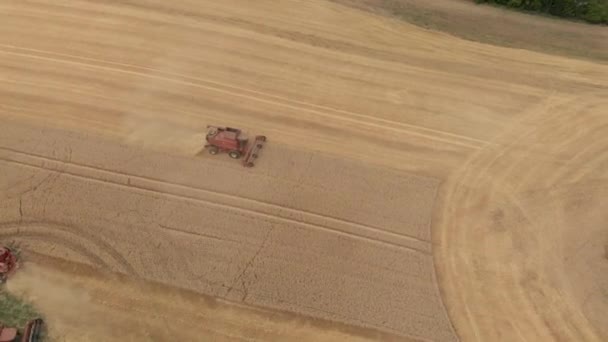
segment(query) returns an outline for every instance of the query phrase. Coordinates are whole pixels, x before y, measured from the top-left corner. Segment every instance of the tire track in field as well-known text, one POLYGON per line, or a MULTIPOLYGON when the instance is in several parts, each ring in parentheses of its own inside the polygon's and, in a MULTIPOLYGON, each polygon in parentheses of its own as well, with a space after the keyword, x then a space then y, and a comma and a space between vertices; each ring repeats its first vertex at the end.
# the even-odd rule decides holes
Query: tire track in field
MULTIPOLYGON (((535 129, 529 129, 520 133, 519 139, 502 139, 509 142, 505 144, 498 144, 499 148, 495 150, 486 149, 476 152, 450 179, 445 187, 440 201, 441 207, 435 213, 432 229, 434 248, 434 264, 438 290, 444 306, 453 328, 461 338, 481 340, 479 335, 480 327, 475 320, 471 319, 474 315, 470 301, 465 298, 466 288, 457 281, 454 269, 462 266, 467 271, 474 270, 474 266, 465 258, 456 261, 457 258, 451 255, 453 246, 461 243, 463 233, 452 233, 460 228, 473 226, 466 221, 470 214, 460 208, 469 208, 475 205, 473 191, 464 185, 466 180, 474 179, 473 183, 488 181, 481 176, 486 175, 493 164, 506 155, 508 150, 518 143, 521 139, 529 136, 535 129)), ((549 108, 555 106, 554 99, 550 98, 544 102, 530 108, 526 113, 531 115, 540 112, 547 112, 549 108)), ((520 120, 505 128, 505 133, 495 139, 498 140, 516 129, 528 116, 524 115, 520 120)), ((509 198, 509 204, 519 209, 517 203, 509 198)), ((489 189, 488 196, 496 193, 495 189, 489 189)), ((507 299, 502 305, 512 304, 507 299)), ((489 197, 483 199, 489 202, 489 197)), ((499 195, 505 195, 504 191, 499 195)))
POLYGON ((0 54, 7 54, 21 57, 48 61, 54 63, 73 65, 87 68, 134 75, 141 77, 156 79, 173 83, 201 88, 245 99, 305 112, 323 118, 371 127, 419 137, 444 143, 478 150, 487 145, 486 141, 470 137, 387 119, 377 118, 372 116, 291 99, 259 91, 175 73, 169 73, 158 69, 91 58, 18 47, 5 45, 0 45, 1 47, 19 51, 0 50, 0 54))
POLYGON ((3 147, 0 147, 0 160, 10 163, 51 171, 56 171, 69 176, 116 186, 126 187, 142 191, 193 201, 201 202, 207 205, 235 211, 244 215, 252 215, 299 226, 327 231, 352 237, 412 250, 427 255, 431 255, 431 243, 418 237, 386 231, 373 227, 345 220, 305 211, 213 191, 157 179, 153 179, 121 172, 96 167, 58 160, 34 154, 3 147), (172 192, 166 191, 167 187, 173 188, 172 192), (245 203, 239 206, 234 203, 245 203), (334 223, 329 227, 328 222, 334 223))
POLYGON ((24 231, 21 226, 17 227, 2 228, 0 231, 0 238, 5 239, 15 240, 19 242, 24 241, 42 241, 54 244, 60 249, 66 249, 71 251, 94 266, 99 268, 106 269, 110 266, 99 256, 89 250, 90 244, 79 242, 74 242, 70 239, 62 236, 51 229, 43 229, 51 231, 41 231, 44 226, 38 226, 27 229, 24 231))
POLYGON ((562 99, 544 108, 540 107, 522 117, 522 121, 508 127, 500 137, 502 147, 499 151, 490 150, 474 155, 451 179, 445 196, 442 221, 433 228, 436 258, 440 266, 442 297, 449 302, 450 315, 463 338, 489 340, 504 332, 487 327, 487 320, 475 309, 489 305, 500 307, 496 314, 496 322, 518 315, 522 319, 511 322, 509 335, 502 335, 503 339, 527 336, 534 339, 595 340, 594 332, 587 329, 588 323, 572 300, 563 282, 550 282, 555 266, 548 267, 543 263, 550 263, 555 249, 553 244, 565 230, 563 218, 556 217, 552 203, 559 200, 547 194, 546 199, 537 209, 524 201, 530 191, 547 193, 563 186, 587 186, 597 191, 597 184, 587 185, 587 176, 606 166, 606 155, 594 151, 605 151, 608 143, 604 133, 608 127, 605 116, 586 113, 585 109, 592 104, 600 106, 606 101, 598 94, 587 94, 586 102, 577 97, 562 99), (558 163, 551 159, 539 160, 521 147, 539 144, 545 154, 566 160, 558 163), (510 247, 508 256, 510 269, 500 270, 497 266, 505 262, 505 245, 510 247), (558 238, 545 238, 547 227, 558 238), (500 242, 493 245, 478 242, 492 239, 500 242), (471 281, 480 285, 471 288, 471 281))
POLYGON ((7 239, 16 239, 37 240, 52 242, 61 247, 66 247, 89 261, 94 265, 106 269, 116 267, 122 272, 128 275, 138 275, 138 273, 126 259, 113 247, 98 237, 92 235, 82 228, 57 222, 47 221, 35 221, 20 221, 4 222, 0 223, 0 238, 7 239), (96 253, 91 250, 91 246, 95 246, 102 253, 96 253))

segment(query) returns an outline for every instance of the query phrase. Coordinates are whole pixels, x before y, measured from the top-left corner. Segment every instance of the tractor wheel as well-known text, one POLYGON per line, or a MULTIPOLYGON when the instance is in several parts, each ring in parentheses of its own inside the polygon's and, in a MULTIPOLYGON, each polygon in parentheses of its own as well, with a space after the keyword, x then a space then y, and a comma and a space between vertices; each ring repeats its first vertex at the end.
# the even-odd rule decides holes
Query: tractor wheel
POLYGON ((229 156, 234 159, 239 159, 241 156, 241 152, 237 151, 231 151, 230 153, 229 151, 229 156))
POLYGON ((209 147, 208 150, 209 154, 214 155, 218 154, 219 150, 217 147, 213 146, 209 147))

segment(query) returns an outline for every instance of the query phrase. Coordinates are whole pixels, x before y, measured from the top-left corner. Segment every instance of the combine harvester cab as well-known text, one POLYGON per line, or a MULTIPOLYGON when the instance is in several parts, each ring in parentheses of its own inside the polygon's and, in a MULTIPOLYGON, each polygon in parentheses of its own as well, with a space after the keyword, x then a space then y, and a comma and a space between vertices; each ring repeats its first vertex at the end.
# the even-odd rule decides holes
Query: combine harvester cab
POLYGON ((259 152, 263 147, 267 137, 261 135, 255 136, 255 139, 250 139, 239 129, 228 127, 208 126, 208 131, 206 137, 206 142, 205 147, 210 154, 215 155, 221 152, 228 153, 231 158, 236 159, 242 159, 243 166, 248 167, 252 167, 255 165, 254 161, 258 158, 259 152))

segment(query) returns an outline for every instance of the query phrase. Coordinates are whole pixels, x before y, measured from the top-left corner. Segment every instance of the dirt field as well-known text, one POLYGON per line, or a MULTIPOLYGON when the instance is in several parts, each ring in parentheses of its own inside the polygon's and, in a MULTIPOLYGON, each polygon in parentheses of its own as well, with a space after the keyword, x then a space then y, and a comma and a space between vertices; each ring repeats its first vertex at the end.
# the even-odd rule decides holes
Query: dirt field
POLYGON ((168 335, 184 331, 181 339, 333 340, 356 338, 381 340, 404 339, 443 341, 604 340, 608 337, 608 261, 605 257, 608 186, 608 67, 602 64, 470 42, 327 1, 158 1, 8 1, 0 4, 5 19, 0 25, 0 235, 3 241, 17 240, 28 251, 123 274, 136 283, 118 286, 92 271, 79 276, 64 268, 31 266, 12 288, 15 292, 41 294, 40 277, 60 294, 45 301, 33 296, 55 325, 54 337, 104 341, 104 329, 133 333, 132 338, 166 340, 168 335), (201 152, 204 128, 209 124, 233 125, 270 137, 256 168, 245 169, 225 156, 210 156, 201 152), (188 291, 221 301, 220 308, 207 308, 199 315, 174 292, 188 291), (87 333, 88 323, 131 309, 133 329, 116 319, 87 333), (175 329, 153 328, 167 317, 178 321, 175 329), (57 302, 75 303, 64 313, 57 313, 57 302), (169 311, 166 317, 141 314, 149 310, 169 311), (77 292, 80 297, 66 300, 66 292, 77 292), (85 305, 88 312, 80 317, 75 312, 85 305), (162 292, 145 281, 163 284, 162 292))

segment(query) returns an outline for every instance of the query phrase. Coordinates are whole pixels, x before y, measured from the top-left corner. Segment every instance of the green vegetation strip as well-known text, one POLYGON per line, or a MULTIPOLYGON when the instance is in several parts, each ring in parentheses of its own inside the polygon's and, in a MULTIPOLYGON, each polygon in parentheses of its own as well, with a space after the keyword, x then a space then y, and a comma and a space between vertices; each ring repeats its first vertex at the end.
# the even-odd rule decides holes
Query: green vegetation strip
POLYGON ((32 305, 13 295, 7 292, 4 288, 0 288, 0 322, 7 327, 15 327, 21 329, 26 325, 28 321, 41 317, 32 305))
POLYGON ((598 24, 608 24, 608 0, 474 0, 478 3, 488 3, 506 6, 517 9, 547 14, 560 17, 584 20, 591 23, 598 24))

